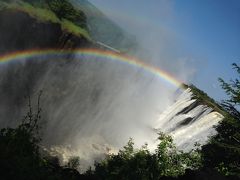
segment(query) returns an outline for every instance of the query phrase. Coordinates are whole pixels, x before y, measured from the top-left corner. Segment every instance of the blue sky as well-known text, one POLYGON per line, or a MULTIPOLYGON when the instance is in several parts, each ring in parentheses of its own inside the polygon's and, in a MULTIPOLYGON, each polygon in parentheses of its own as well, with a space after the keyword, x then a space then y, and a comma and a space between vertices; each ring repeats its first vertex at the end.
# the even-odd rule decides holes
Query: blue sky
POLYGON ((224 98, 224 93, 219 86, 217 79, 221 77, 227 80, 236 77, 236 75, 231 68, 231 64, 235 62, 240 64, 240 0, 157 0, 123 0, 119 1, 113 0, 90 0, 92 3, 104 12, 116 22, 127 29, 129 25, 127 18, 135 19, 136 23, 146 23, 153 24, 157 27, 163 27, 176 36, 178 40, 177 44, 182 55, 187 57, 191 57, 196 71, 191 80, 192 83, 196 85, 201 89, 205 91, 211 96, 218 100, 224 98), (119 18, 115 15, 119 13, 119 18))

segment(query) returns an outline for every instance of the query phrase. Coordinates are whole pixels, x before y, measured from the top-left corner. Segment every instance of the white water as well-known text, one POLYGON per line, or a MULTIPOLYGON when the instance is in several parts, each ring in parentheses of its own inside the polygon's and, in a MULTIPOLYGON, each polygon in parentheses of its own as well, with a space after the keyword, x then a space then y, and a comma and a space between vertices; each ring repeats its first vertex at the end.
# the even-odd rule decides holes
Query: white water
POLYGON ((196 100, 192 100, 192 94, 189 89, 179 94, 174 102, 173 94, 176 90, 141 69, 135 69, 131 67, 111 62, 107 62, 96 59, 91 59, 88 61, 80 61, 81 59, 64 60, 40 61, 22 61, 11 64, 10 63, 0 67, 0 74, 2 78, 0 82, 0 125, 3 127, 16 125, 19 118, 26 114, 25 100, 22 96, 29 90, 32 97, 35 97, 34 93, 42 89, 44 94, 43 94, 41 106, 43 109, 42 117, 45 122, 43 130, 43 146, 49 148, 53 154, 62 156, 62 160, 66 161, 69 156, 80 156, 81 165, 86 165, 80 169, 87 168, 88 165, 92 165, 94 161, 104 157, 106 153, 116 152, 127 143, 128 139, 132 137, 138 148, 147 141, 150 149, 154 150, 157 144, 157 132, 161 131, 169 133, 173 136, 178 147, 185 149, 191 148, 196 141, 202 143, 206 142, 208 136, 214 133, 213 126, 223 117, 204 105, 195 106, 196 100), (190 106, 194 106, 186 113, 179 113, 190 106), (193 119, 183 125, 179 125, 190 118, 193 119))
POLYGON ((218 122, 222 120, 223 116, 217 112, 214 112, 211 108, 204 105, 194 105, 196 101, 195 99, 192 99, 193 95, 190 89, 186 89, 177 99, 176 102, 165 110, 159 117, 156 123, 155 127, 157 131, 162 131, 171 135, 172 135, 177 146, 182 149, 187 150, 193 148, 196 142, 203 144, 207 142, 209 136, 215 135, 215 130, 213 127, 218 124, 218 122), (182 112, 186 108, 192 105, 194 106, 186 112, 182 112), (184 123, 184 122, 188 117, 189 121, 184 123))
MULTIPOLYGON (((169 134, 173 137, 177 147, 186 151, 194 148, 194 144, 197 142, 202 145, 206 143, 210 136, 214 135, 216 133, 213 127, 218 124, 218 122, 222 120, 223 116, 217 112, 215 112, 210 108, 206 106, 202 105, 198 105, 194 106, 188 111, 184 113, 179 113, 197 101, 192 99, 193 94, 189 88, 179 95, 175 102, 159 115, 159 117, 152 125, 153 131, 149 132, 145 135, 152 138, 144 138, 147 139, 154 139, 154 141, 148 141, 148 147, 153 151, 156 147, 158 142, 157 139, 157 132, 162 131, 169 134), (178 125, 187 119, 185 118, 192 118, 192 120, 184 125, 178 125)), ((76 155, 80 156, 85 158, 86 162, 89 162, 88 159, 92 159, 94 153, 97 159, 99 153, 103 155, 107 153, 116 153, 119 148, 115 147, 110 144, 106 144, 105 140, 99 136, 84 138, 86 146, 82 150, 81 148, 73 150, 71 146, 67 147, 52 147, 53 154, 61 155, 63 160, 67 160, 69 156, 76 155)), ((83 170, 86 167, 82 167, 83 170)))

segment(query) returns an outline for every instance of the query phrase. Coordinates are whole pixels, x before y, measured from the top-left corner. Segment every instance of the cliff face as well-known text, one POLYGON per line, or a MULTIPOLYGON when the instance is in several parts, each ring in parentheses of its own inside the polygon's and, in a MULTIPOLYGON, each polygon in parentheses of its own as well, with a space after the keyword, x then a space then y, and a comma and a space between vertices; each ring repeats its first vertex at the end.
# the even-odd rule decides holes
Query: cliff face
MULTIPOLYGON (((36 49, 45 49, 52 48, 63 49, 86 48, 93 46, 92 42, 82 36, 78 36, 64 30, 61 26, 61 24, 48 21, 42 21, 32 16, 25 12, 15 9, 5 9, 0 11, 0 56, 6 54, 17 51, 36 49)), ((44 75, 50 66, 58 67, 62 65, 61 63, 55 64, 51 62, 43 61, 38 63, 37 61, 35 62, 27 62, 20 68, 14 68, 15 65, 10 67, 10 71, 7 65, 1 66, 0 74, 1 76, 1 87, 0 93, 2 104, 0 106, 0 119, 3 120, 6 118, 4 114, 9 114, 9 121, 17 117, 21 117, 21 108, 19 108, 25 104, 24 96, 27 94, 31 95, 34 88, 44 75)), ((65 77, 69 77, 66 74, 65 77)), ((39 92, 39 89, 35 90, 39 92)))
POLYGON ((50 22, 43 22, 36 19, 27 14, 27 13, 15 10, 2 10, 0 13, 0 55, 8 52, 25 50, 28 49, 32 49, 45 48, 43 49, 52 48, 64 48, 71 49, 90 46, 92 44, 88 40, 83 37, 79 37, 63 30, 62 31, 61 25, 56 23, 50 22))
POLYGON ((79 9, 83 11, 86 15, 88 23, 89 31, 90 34, 92 38, 96 41, 97 41, 101 42, 121 51, 122 52, 130 53, 136 51, 139 47, 138 48, 138 43, 135 36, 129 33, 125 30, 120 27, 111 20, 102 12, 87 0, 70 0, 70 1, 74 6, 77 9, 79 9))

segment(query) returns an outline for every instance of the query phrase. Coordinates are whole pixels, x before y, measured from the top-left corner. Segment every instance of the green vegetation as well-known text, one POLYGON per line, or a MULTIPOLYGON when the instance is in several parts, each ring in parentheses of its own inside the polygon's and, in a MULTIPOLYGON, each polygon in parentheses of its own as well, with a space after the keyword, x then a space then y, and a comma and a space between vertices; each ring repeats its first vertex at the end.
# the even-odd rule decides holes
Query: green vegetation
POLYGON ((61 23, 61 22, 55 14, 55 13, 47 9, 42 8, 38 8, 33 6, 32 5, 25 2, 19 1, 18 2, 9 4, 6 5, 7 9, 11 9, 18 10, 24 12, 37 19, 40 21, 44 22, 48 21, 47 22, 57 23, 61 23))
POLYGON ((22 120, 20 125, 15 128, 4 128, 0 130, 0 178, 5 180, 10 179, 18 179, 41 180, 46 179, 57 180, 74 179, 78 179, 82 177, 75 169, 79 167, 79 158, 73 157, 70 159, 66 166, 60 166, 59 161, 56 157, 51 157, 48 153, 43 151, 40 147, 41 138, 40 137, 39 132, 41 128, 39 125, 40 124, 41 116, 40 100, 41 92, 38 98, 38 103, 36 113, 32 108, 31 101, 29 96, 29 110, 26 116, 22 120))
POLYGON ((74 9, 74 8, 71 3, 70 3, 66 0, 48 0, 47 3, 50 9, 56 14, 59 19, 63 19, 63 18, 68 20, 72 22, 78 26, 81 27, 85 29, 87 29, 87 23, 85 14, 82 11, 74 9))
POLYGON ((229 99, 225 100, 220 104, 217 103, 205 93, 197 88, 193 85, 188 86, 184 84, 182 88, 191 88, 195 98, 203 104, 205 104, 212 108, 216 111, 224 115, 224 118, 216 128, 217 134, 210 139, 209 143, 202 147, 202 152, 204 161, 203 162, 204 169, 213 169, 210 171, 216 170, 226 176, 236 176, 240 179, 240 116, 239 107, 240 103, 240 68, 237 64, 233 63, 233 68, 238 74, 238 78, 232 80, 228 83, 223 80, 224 79, 219 78, 219 81, 223 89, 229 97, 229 99))
MULTIPOLYGON (((79 157, 71 157, 66 165, 60 165, 58 158, 50 156, 48 152, 44 151, 41 147, 40 125, 41 123, 40 93, 38 100, 37 109, 35 113, 32 107, 30 97, 28 100, 29 111, 18 126, 15 128, 4 128, 0 130, 0 179, 91 179, 115 179, 130 180, 134 179, 145 180, 151 180, 160 179, 166 177, 173 177, 177 179, 185 179, 186 171, 197 175, 207 171, 211 174, 215 173, 216 171, 229 178, 232 176, 240 178, 240 114, 239 110, 240 102, 240 81, 239 77, 227 83, 222 78, 218 79, 229 98, 220 104, 217 103, 205 93, 193 85, 183 85, 184 89, 190 87, 195 97, 200 104, 204 104, 212 108, 216 111, 224 115, 224 119, 216 128, 217 134, 210 139, 209 143, 203 146, 201 150, 198 148, 189 152, 179 151, 174 144, 171 137, 163 133, 159 133, 159 144, 154 152, 150 152, 147 145, 137 150, 132 139, 116 154, 110 154, 102 161, 95 163, 94 170, 90 169, 84 174, 80 174, 77 170, 80 164, 79 157)), ((63 31, 92 40, 88 33, 87 23, 85 14, 80 9, 76 10, 67 0, 28 0, 20 1, 2 0, 0 3, 0 10, 9 9, 24 12, 41 22, 47 22, 59 24, 63 31)), ((125 36, 120 30, 116 30, 117 34, 113 32, 110 37, 107 30, 105 35, 101 33, 101 28, 106 29, 106 24, 102 23, 99 33, 99 37, 106 41, 109 39, 109 45, 116 43, 125 36)), ((93 29, 100 24, 105 21, 103 15, 100 15, 100 19, 92 18, 91 21, 93 29)), ((240 68, 237 64, 233 64, 233 67, 240 76, 240 68)), ((116 29, 115 25, 110 23, 107 26, 116 29)), ((126 43, 131 47, 131 43, 126 43)), ((118 46, 123 48, 123 45, 118 46)))
POLYGON ((114 154, 110 155, 103 161, 95 164, 95 169, 94 174, 101 179, 119 179, 130 180, 134 179, 145 180, 153 180, 158 179, 164 176, 170 176, 175 177, 184 174, 186 168, 195 169, 201 167, 201 156, 198 150, 194 150, 188 153, 185 153, 181 151, 178 151, 173 143, 173 139, 169 136, 159 132, 159 143, 157 148, 153 154, 148 150, 147 145, 144 146, 140 149, 134 149, 134 144, 131 138, 127 145, 115 155, 114 154))
POLYGON ((85 30, 86 29, 80 28, 76 25, 70 21, 66 19, 63 19, 61 25, 62 25, 62 29, 67 31, 78 36, 84 36, 86 39, 91 40, 91 37, 90 37, 88 32, 85 30))
MULTIPOLYGON (((208 144, 203 146, 201 150, 197 148, 188 152, 179 151, 174 144, 171 136, 159 132, 159 144, 154 152, 150 152, 146 144, 139 149, 134 148, 134 143, 131 138, 125 147, 116 154, 110 154, 104 160, 95 163, 95 169, 90 169, 82 175, 76 170, 80 164, 79 157, 71 157, 66 165, 60 165, 58 158, 50 155, 40 147, 41 139, 39 131, 41 130, 40 123, 41 116, 40 99, 41 92, 38 98, 36 114, 32 108, 30 97, 28 100, 29 111, 17 128, 4 128, 0 130, 0 177, 4 179, 79 179, 114 180, 114 179, 125 180, 132 180, 136 179, 143 180, 151 180, 168 178, 172 177, 176 179, 184 179, 188 178, 193 179, 194 177, 207 178, 216 177, 221 178, 226 176, 230 179, 235 179, 240 178, 240 113, 237 108, 240 104, 239 98, 240 94, 240 84, 238 79, 227 83, 224 80, 220 79, 223 88, 230 98, 222 103, 222 109, 226 109, 225 118, 216 128, 218 134, 212 138, 208 144)), ((240 75, 240 67, 234 64, 234 67, 240 75)))
MULTIPOLYGON (((231 80, 230 83, 226 83, 221 77, 219 80, 222 86, 226 93, 229 97, 229 99, 222 102, 222 106, 227 113, 224 114, 225 118, 216 128, 218 134, 211 139, 210 143, 203 147, 203 152, 205 160, 205 166, 217 169, 219 171, 225 175, 237 175, 240 179, 240 119, 240 113, 238 109, 240 104, 240 79, 236 78, 235 80, 231 80)), ((233 64, 233 67, 240 76, 240 68, 237 64, 233 64)))
POLYGON ((207 105, 207 106, 212 108, 214 111, 218 112, 223 115, 227 114, 226 113, 224 109, 213 99, 210 97, 203 91, 199 89, 195 86, 193 84, 189 85, 185 84, 182 84, 182 88, 186 89, 189 88, 190 88, 193 94, 193 97, 195 100, 196 98, 199 103, 203 105, 207 105))
POLYGON ((115 48, 124 53, 134 53, 137 49, 139 50, 138 44, 135 36, 130 34, 129 34, 111 20, 106 16, 104 15, 104 11, 103 13, 87 0, 70 0, 71 3, 74 4, 74 7, 79 10, 84 12, 87 17, 88 24, 90 36, 96 41, 99 41, 104 43, 114 48, 115 48))
POLYGON ((80 164, 79 157, 71 157, 65 166, 60 166, 59 161, 56 157, 52 157, 40 148, 41 139, 39 135, 41 115, 40 100, 40 94, 38 98, 38 104, 36 114, 32 108, 30 97, 28 102, 29 111, 22 121, 20 125, 15 128, 5 128, 0 131, 0 168, 1 172, 0 177, 7 179, 81 179, 85 178, 100 179, 140 179, 150 179, 154 180, 164 176, 171 176, 175 177, 184 174, 186 168, 195 169, 199 168, 201 165, 201 156, 198 150, 194 150, 188 153, 178 151, 173 143, 173 139, 169 136, 159 132, 159 144, 155 152, 151 154, 146 145, 139 149, 135 149, 131 138, 128 143, 117 155, 111 154, 104 160, 95 164, 95 169, 93 172, 90 168, 85 174, 81 174, 75 170, 79 167, 80 164))
MULTIPOLYGON (((177 150, 172 141, 171 137, 160 133, 159 138, 160 142, 154 154, 150 153, 146 146, 139 150, 134 149, 132 139, 128 143, 117 155, 111 155, 101 162, 95 165, 96 170, 90 173, 101 179, 160 179, 166 177, 178 177, 175 179, 194 179, 197 177, 200 179, 224 178, 233 179, 239 179, 240 177, 240 113, 238 109, 240 104, 240 79, 231 80, 230 84, 219 78, 219 80, 223 88, 229 96, 229 99, 224 101, 221 105, 215 104, 215 101, 207 96, 207 94, 193 86, 194 85, 184 87, 190 87, 195 95, 195 98, 199 98, 202 104, 204 102, 219 112, 224 112, 225 119, 216 127, 217 135, 211 138, 208 144, 204 145, 201 150, 199 149, 186 153, 177 150), (186 169, 188 170, 186 174, 186 169)), ((240 67, 235 64, 232 65, 240 76, 240 67)))
POLYGON ((26 0, 22 0, 24 1, 19 1, 13 2, 15 1, 0 2, 0 10, 5 9, 10 9, 24 12, 28 14, 32 17, 37 19, 38 21, 56 23, 61 25, 62 30, 75 35, 79 37, 83 37, 89 40, 90 41, 91 40, 90 36, 88 32, 86 16, 83 12, 79 10, 75 10, 74 8, 68 1, 64 0, 53 0, 49 1, 45 0, 36 0, 32 1, 26 0))

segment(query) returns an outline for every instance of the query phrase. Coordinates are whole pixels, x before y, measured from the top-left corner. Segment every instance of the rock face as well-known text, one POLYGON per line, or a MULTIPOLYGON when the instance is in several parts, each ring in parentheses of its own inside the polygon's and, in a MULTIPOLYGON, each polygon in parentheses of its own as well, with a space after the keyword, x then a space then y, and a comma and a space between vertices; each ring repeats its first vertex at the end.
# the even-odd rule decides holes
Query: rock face
MULTIPOLYGON (((22 11, 7 9, 9 10, 0 10, 0 56, 6 54, 18 51, 37 49, 68 49, 93 47, 93 44, 83 37, 79 37, 65 31, 63 31, 60 24, 46 21, 41 21, 22 11)), ((20 107, 26 104, 24 96, 28 94, 31 95, 34 86, 36 86, 41 78, 46 73, 47 69, 50 65, 54 66, 56 65, 49 62, 44 61, 40 63, 33 63, 31 62, 24 64, 19 68, 9 70, 7 64, 0 66, 1 82, 1 99, 2 103, 0 106, 0 121, 4 121, 6 118, 4 114, 8 114, 9 120, 4 122, 8 123, 12 121, 17 117, 22 117, 20 107)), ((62 66, 63 63, 58 63, 57 66, 62 66)))
POLYGON ((78 37, 70 33, 66 32, 62 30, 60 24, 49 22, 42 22, 30 16, 26 13, 15 10, 2 10, 0 13, 0 55, 8 52, 25 50, 28 49, 32 49, 45 48, 43 49, 52 48, 73 48, 86 47, 91 45, 86 39, 82 37, 78 37))
POLYGON ((87 0, 70 0, 70 1, 74 6, 77 9, 79 9, 83 11, 86 15, 88 23, 89 31, 90 34, 92 38, 96 41, 98 41, 121 51, 122 52, 134 52, 138 48, 138 43, 135 36, 130 34, 116 24, 111 20, 102 12, 87 0))

